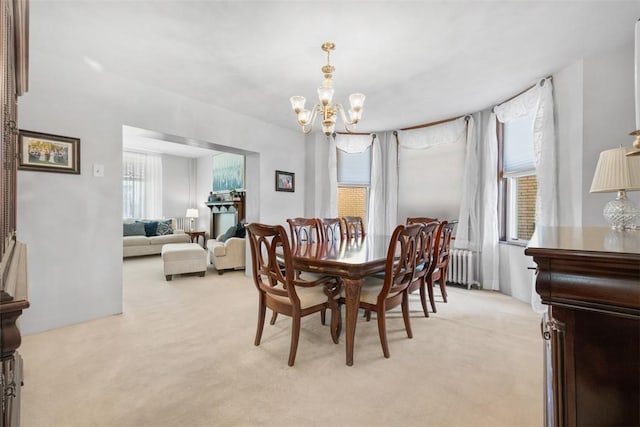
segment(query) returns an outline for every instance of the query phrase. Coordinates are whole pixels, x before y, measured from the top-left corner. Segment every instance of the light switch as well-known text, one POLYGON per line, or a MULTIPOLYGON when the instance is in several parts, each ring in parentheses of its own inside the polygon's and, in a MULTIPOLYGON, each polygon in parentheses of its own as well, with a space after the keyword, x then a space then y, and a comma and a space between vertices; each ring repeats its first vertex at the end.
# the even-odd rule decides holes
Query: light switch
POLYGON ((104 177, 104 165, 100 164, 94 164, 93 167, 93 173, 94 177, 104 177))

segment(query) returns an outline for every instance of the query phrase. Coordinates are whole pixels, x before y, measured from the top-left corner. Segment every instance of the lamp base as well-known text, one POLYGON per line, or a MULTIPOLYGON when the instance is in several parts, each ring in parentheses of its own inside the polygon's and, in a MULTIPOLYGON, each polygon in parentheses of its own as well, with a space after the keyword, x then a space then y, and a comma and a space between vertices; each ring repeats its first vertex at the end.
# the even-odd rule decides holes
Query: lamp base
POLYGON ((621 230, 628 229, 632 229, 636 228, 636 223, 640 217, 640 211, 634 202, 626 198, 626 190, 619 190, 616 199, 607 203, 604 208, 603 213, 604 217, 613 229, 621 230))

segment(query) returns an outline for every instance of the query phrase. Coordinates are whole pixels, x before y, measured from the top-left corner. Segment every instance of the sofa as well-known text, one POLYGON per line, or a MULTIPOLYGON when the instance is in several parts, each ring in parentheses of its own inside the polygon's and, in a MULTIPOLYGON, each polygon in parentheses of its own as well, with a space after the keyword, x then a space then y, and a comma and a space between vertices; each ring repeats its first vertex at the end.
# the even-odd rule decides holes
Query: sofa
POLYGON ((123 221, 123 258, 137 256, 156 254, 160 254, 163 246, 168 243, 191 243, 190 236, 182 230, 176 229, 176 219, 147 220, 136 220, 131 219, 123 221))
POLYGON ((207 246, 209 257, 209 263, 213 264, 219 275, 223 274, 224 270, 229 269, 241 270, 245 269, 246 261, 246 243, 244 226, 239 224, 218 235, 216 239, 211 239, 207 241, 207 246))

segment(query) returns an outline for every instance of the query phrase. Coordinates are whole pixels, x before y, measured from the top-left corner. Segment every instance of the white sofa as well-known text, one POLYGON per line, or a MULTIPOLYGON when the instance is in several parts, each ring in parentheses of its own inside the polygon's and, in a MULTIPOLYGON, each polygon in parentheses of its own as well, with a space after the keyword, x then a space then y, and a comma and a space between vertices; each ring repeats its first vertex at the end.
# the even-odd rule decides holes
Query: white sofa
POLYGON ((216 239, 211 239, 207 241, 207 246, 209 257, 209 262, 213 264, 219 275, 222 275, 225 269, 233 269, 240 270, 245 269, 246 261, 246 239, 238 237, 229 237, 225 242, 219 241, 225 233, 221 233, 216 239))
MULTIPOLYGON (((144 235, 139 235, 123 236, 123 258, 137 256, 156 254, 160 254, 164 245, 168 243, 191 243, 190 236, 182 230, 176 229, 176 223, 175 219, 171 219, 172 234, 148 236, 144 235)), ((125 220, 122 224, 131 224, 136 220, 125 220)))

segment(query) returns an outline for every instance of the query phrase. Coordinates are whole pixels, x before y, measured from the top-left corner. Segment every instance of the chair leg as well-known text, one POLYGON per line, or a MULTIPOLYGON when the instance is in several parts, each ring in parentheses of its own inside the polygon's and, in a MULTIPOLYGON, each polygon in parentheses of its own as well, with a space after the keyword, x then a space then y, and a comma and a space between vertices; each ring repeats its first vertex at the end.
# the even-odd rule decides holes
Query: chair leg
POLYGON ((289 366, 293 366, 295 361, 300 332, 301 320, 299 314, 294 314, 292 317, 292 328, 291 343, 288 364, 289 366))
POLYGON ((266 306, 264 303, 264 297, 262 296, 260 297, 259 306, 258 321, 256 335, 254 343, 255 346, 258 346, 260 343, 265 321, 266 311, 266 306))
POLYGON ((432 312, 436 313, 437 312, 435 302, 433 290, 433 280, 434 279, 430 278, 426 280, 426 285, 430 301, 432 309, 432 312))
POLYGON ((331 327, 330 325, 332 339, 335 344, 339 344, 339 338, 341 326, 341 317, 340 304, 334 303, 331 309, 331 327))
POLYGON ((321 312, 321 324, 324 325, 326 324, 326 309, 323 309, 321 312))
POLYGON ((442 297, 444 302, 447 303, 446 281, 446 275, 447 274, 443 273, 440 278, 439 283, 442 297))
POLYGON ((379 335, 383 351, 384 357, 389 359, 390 355, 388 345, 386 330, 386 320, 385 309, 383 306, 382 310, 378 309, 377 314, 379 335))
POLYGON ((419 288, 420 294, 420 298, 423 310, 425 317, 429 317, 429 316, 426 299, 426 295, 427 291, 426 290, 426 286, 424 276, 421 280, 420 285, 420 290, 419 288))
POLYGON ((402 310, 405 327, 408 337, 409 338, 413 338, 412 331, 410 323, 409 308, 409 303, 408 292, 405 291, 403 296, 402 305, 402 310))
POLYGON ((364 316, 366 319, 366 321, 370 321, 371 317, 371 312, 370 310, 366 310, 364 314, 364 316))
POLYGON ((274 325, 276 321, 277 317, 277 315, 278 313, 274 311, 272 314, 271 320, 270 321, 270 325, 274 325))

